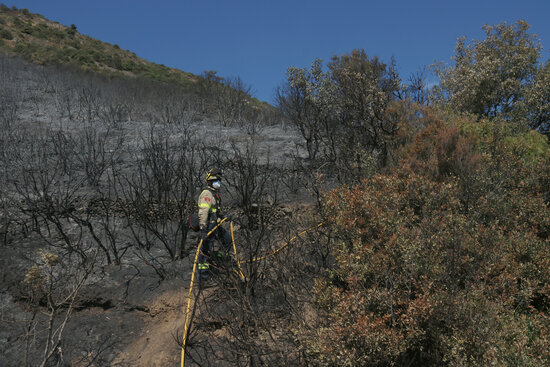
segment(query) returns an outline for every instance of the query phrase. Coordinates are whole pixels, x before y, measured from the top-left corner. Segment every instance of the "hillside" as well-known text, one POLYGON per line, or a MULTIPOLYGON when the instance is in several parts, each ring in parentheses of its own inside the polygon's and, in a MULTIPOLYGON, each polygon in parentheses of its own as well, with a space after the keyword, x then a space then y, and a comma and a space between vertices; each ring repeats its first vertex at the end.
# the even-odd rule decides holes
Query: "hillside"
POLYGON ((153 63, 138 57, 135 53, 122 49, 117 45, 110 44, 79 33, 75 25, 67 26, 49 20, 41 15, 31 13, 25 9, 19 10, 2 6, 0 10, 0 49, 11 55, 17 55, 35 63, 46 65, 68 65, 87 70, 114 76, 141 77, 162 82, 173 82, 186 86, 197 81, 197 76, 180 70, 153 63))
MULTIPOLYGON (((278 125, 223 125, 224 113, 204 114, 201 99, 192 97, 171 85, 130 81, 120 78, 109 79, 69 69, 36 65, 0 53, 0 230, 0 305, 3 317, 0 329, 0 366, 50 365, 62 359, 61 365, 82 366, 158 366, 175 365, 180 358, 184 297, 188 291, 197 236, 189 231, 187 217, 196 207, 196 200, 204 183, 205 170, 215 164, 227 169, 224 184, 224 209, 234 217, 237 245, 242 256, 257 257, 278 245, 285 235, 279 230, 297 219, 289 207, 282 209, 281 199, 257 212, 257 204, 285 189, 280 178, 287 169, 287 152, 293 152, 300 139, 292 130, 278 125), (47 283, 55 289, 50 305, 42 292, 47 283), (31 217, 38 221, 38 231, 24 229, 31 217), (48 330, 53 331, 62 344, 49 344, 48 330), (46 216, 23 213, 31 206, 46 216), (64 302, 71 289, 75 290, 73 302, 64 302), (45 325, 51 315, 55 330, 45 325), (32 340, 34 345, 27 351, 24 345, 32 340), (63 352, 62 358, 56 351, 58 346, 63 352), (35 179, 38 191, 31 187, 35 179), (60 325, 66 315, 69 322, 60 325), (35 330, 20 331, 27 326, 35 330)), ((212 319, 217 314, 205 313, 195 315, 191 342, 208 335, 213 326, 224 344, 227 327, 212 319)), ((287 311, 268 303, 270 319, 277 320, 287 311)), ((242 285, 239 280, 220 275, 214 284, 230 281, 242 285)), ((204 303, 204 296, 213 297, 212 289, 198 297, 198 302, 204 303)), ((255 274, 261 263, 246 267, 255 274)), ((230 306, 233 293, 224 296, 230 306)), ((285 193, 282 197, 287 203, 292 197, 285 193)))
MULTIPOLYGON (((538 53, 536 44, 523 48, 502 39, 530 40, 525 23, 488 29, 487 39, 457 53, 480 61, 442 68, 440 90, 405 87, 391 66, 359 49, 334 58, 325 66, 316 59, 310 69, 289 68, 287 83, 279 90, 280 115, 274 118, 248 103, 245 85, 206 73, 197 95, 170 83, 159 83, 107 68, 85 73, 75 58, 74 68, 43 65, 0 54, 0 366, 176 366, 184 355, 187 366, 372 366, 377 367, 550 366, 550 147, 547 133, 550 63, 523 63, 526 54, 538 53), (193 281, 200 235, 189 228, 190 215, 197 212, 197 199, 206 185, 205 176, 211 167, 223 168, 220 214, 232 218, 222 224, 233 240, 227 252, 217 237, 208 264, 209 282, 193 281), (507 60, 515 60, 524 72, 510 75, 507 60), (494 83, 476 81, 489 74, 494 83), (133 78, 109 78, 112 72, 133 78), (465 74, 475 75, 475 80, 463 80, 465 74), (493 96, 482 101, 475 96, 493 96)), ((3 47, 17 49, 34 39, 45 51, 47 42, 32 36, 42 17, 3 8, 3 47), (17 34, 11 23, 26 23, 31 33, 17 34)), ((59 27, 58 31, 73 33, 76 29, 59 27)))

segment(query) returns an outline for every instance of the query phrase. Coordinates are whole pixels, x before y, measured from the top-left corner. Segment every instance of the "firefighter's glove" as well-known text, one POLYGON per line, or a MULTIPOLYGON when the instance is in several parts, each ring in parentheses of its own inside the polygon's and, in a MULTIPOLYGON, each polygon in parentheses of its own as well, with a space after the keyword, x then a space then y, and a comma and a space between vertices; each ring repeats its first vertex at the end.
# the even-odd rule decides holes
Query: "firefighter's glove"
POLYGON ((208 237, 208 231, 206 230, 201 230, 200 234, 200 238, 204 241, 206 241, 208 237))

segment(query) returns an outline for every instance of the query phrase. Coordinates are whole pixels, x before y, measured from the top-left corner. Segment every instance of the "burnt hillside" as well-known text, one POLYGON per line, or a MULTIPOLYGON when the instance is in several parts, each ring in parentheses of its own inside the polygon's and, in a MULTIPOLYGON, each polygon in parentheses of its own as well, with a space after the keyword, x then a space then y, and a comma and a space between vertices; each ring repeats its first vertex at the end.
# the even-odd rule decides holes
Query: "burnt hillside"
MULTIPOLYGON (((238 78, 221 83, 215 73, 206 74, 200 94, 176 84, 138 77, 122 78, 62 64, 37 64, 7 53, 0 53, 0 309, 0 366, 162 366, 179 364, 183 348, 186 366, 438 366, 493 365, 549 366, 550 258, 550 146, 548 142, 548 64, 537 61, 537 47, 524 22, 486 27, 487 39, 457 46, 457 54, 470 56, 437 71, 442 83, 426 90, 421 79, 405 86, 393 66, 359 49, 333 58, 325 65, 316 59, 310 68, 288 68, 288 80, 278 90, 278 110, 260 108, 249 100, 248 89, 238 78), (234 234, 235 248, 211 257, 211 281, 190 283, 199 236, 189 228, 189 215, 194 212, 209 168, 223 167, 222 212, 232 218, 222 226, 234 234), (515 60, 522 73, 510 73, 501 61, 515 60), (190 327, 183 345, 186 318, 190 327), (489 74, 492 82, 477 82, 489 74), (477 76, 465 81, 464 74, 477 76)), ((30 45, 44 33, 80 37, 76 29, 52 25, 27 11, 1 8, 12 20, 1 22, 4 47, 19 36, 30 45), (20 34, 9 28, 19 21, 29 30, 20 34)))

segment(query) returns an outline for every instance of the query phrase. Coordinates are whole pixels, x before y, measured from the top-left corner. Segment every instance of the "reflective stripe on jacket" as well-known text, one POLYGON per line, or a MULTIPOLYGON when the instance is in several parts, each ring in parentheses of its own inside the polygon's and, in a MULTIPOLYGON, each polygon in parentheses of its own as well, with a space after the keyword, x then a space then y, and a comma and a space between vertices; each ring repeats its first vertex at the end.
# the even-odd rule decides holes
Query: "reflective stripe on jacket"
POLYGON ((219 195, 215 193, 208 189, 204 189, 200 195, 198 201, 198 212, 201 230, 206 230, 208 223, 217 223, 217 219, 219 214, 219 209, 221 202, 219 195))

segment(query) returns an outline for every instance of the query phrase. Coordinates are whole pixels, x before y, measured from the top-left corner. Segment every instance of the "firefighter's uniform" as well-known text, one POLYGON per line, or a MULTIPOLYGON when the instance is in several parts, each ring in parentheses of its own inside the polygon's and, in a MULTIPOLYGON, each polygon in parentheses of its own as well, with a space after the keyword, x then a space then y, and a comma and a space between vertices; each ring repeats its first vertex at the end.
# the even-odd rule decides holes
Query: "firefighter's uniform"
POLYGON ((198 204, 198 210, 200 225, 200 230, 205 230, 211 223, 213 228, 217 224, 221 202, 220 196, 217 192, 213 192, 209 189, 204 189, 199 197, 198 204))
MULTIPOLYGON (((221 201, 219 194, 215 188, 211 186, 210 176, 207 176, 208 188, 204 189, 201 193, 198 200, 198 212, 200 224, 200 228, 203 237, 217 225, 219 221, 223 218, 220 213, 221 201)), ((203 242, 202 249, 199 256, 198 265, 200 279, 207 279, 210 268, 210 257, 213 256, 213 249, 214 239, 217 238, 221 243, 223 248, 223 252, 227 252, 231 243, 230 235, 220 226, 207 238, 203 242)), ((215 177, 219 181, 219 177, 215 177)))

